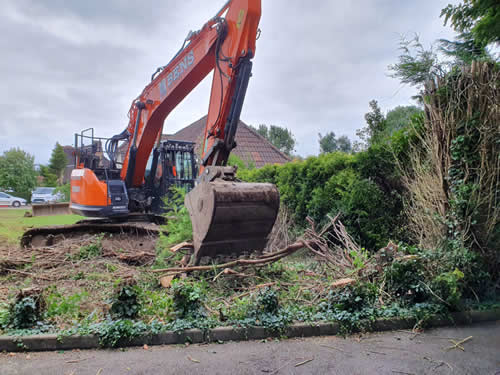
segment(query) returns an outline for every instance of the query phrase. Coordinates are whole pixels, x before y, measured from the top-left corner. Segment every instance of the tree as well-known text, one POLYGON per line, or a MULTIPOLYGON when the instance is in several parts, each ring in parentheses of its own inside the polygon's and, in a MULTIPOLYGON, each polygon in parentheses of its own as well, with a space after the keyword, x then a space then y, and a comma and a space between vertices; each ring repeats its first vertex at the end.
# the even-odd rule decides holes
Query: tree
POLYGON ((49 167, 52 173, 56 175, 61 180, 62 174, 68 163, 67 157, 62 146, 57 142, 52 152, 51 157, 49 161, 49 167))
POLYGON ((462 33, 452 41, 444 39, 439 39, 440 51, 446 55, 455 58, 455 64, 471 64, 473 60, 487 58, 491 58, 486 48, 486 44, 476 41, 470 32, 462 33))
POLYGON ((398 106, 388 112, 386 116, 385 133, 388 136, 392 135, 395 132, 406 127, 410 123, 411 119, 414 115, 422 113, 423 111, 422 109, 416 106, 398 106))
POLYGON ((290 156, 295 147, 296 141, 292 133, 289 129, 275 125, 268 126, 264 124, 260 124, 257 128, 251 126, 255 131, 265 138, 277 148, 282 152, 289 156, 290 156))
POLYGON ((352 145, 350 139, 345 135, 341 136, 337 139, 334 132, 328 132, 323 137, 321 133, 318 134, 319 138, 320 152, 321 154, 339 151, 343 152, 348 153, 352 152, 352 145))
POLYGON ((263 124, 261 124, 257 127, 259 128, 254 128, 260 135, 267 139, 269 139, 269 133, 267 125, 263 124))
POLYGON ((25 197, 29 198, 31 190, 36 186, 36 172, 34 166, 34 156, 33 156, 18 148, 13 148, 4 153, 0 158, 0 187, 13 191, 25 197))
POLYGON ((364 141, 367 146, 369 146, 377 142, 383 133, 386 127, 386 121, 384 116, 376 100, 371 100, 369 104, 371 111, 365 114, 365 119, 367 126, 357 131, 356 134, 359 137, 364 141))
POLYGON ((52 187, 57 187, 58 183, 58 177, 56 174, 52 173, 52 171, 49 167, 44 165, 40 165, 40 176, 42 176, 44 181, 43 182, 43 186, 52 187))
POLYGON ((500 43, 500 2, 497 0, 463 0, 463 3, 456 5, 449 5, 441 11, 441 17, 444 17, 444 24, 450 23, 454 30, 460 33, 470 33, 473 40, 479 45, 486 45, 492 43, 500 43))
POLYGON ((403 53, 398 58, 398 62, 393 65, 389 65, 388 68, 391 72, 390 77, 399 79, 403 83, 418 87, 422 85, 436 73, 442 69, 441 63, 439 64, 437 55, 433 49, 425 49, 419 40, 418 35, 409 40, 403 37, 400 41, 399 48, 403 53))
POLYGON ((349 138, 345 135, 343 135, 337 139, 337 150, 343 152, 348 153, 352 152, 352 144, 349 138))
POLYGON ((324 135, 323 137, 321 133, 318 134, 319 138, 320 152, 321 154, 333 152, 337 150, 337 141, 336 136, 334 132, 329 132, 324 135))

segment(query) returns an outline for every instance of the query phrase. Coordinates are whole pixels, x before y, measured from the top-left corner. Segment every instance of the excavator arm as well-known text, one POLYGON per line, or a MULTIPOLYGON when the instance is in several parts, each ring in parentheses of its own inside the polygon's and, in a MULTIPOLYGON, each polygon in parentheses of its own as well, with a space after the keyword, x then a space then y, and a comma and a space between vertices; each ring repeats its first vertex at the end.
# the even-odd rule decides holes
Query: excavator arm
MULTIPOLYGON (((158 149, 165 120, 172 110, 213 70, 213 76, 208 114, 203 136, 203 146, 198 184, 186 197, 185 203, 192 219, 195 254, 192 263, 198 263, 202 257, 262 250, 276 218, 279 205, 279 195, 276 187, 270 184, 250 184, 238 182, 235 177, 236 167, 226 167, 230 152, 236 146, 235 136, 252 68, 252 59, 255 54, 261 10, 261 0, 229 0, 223 8, 198 31, 189 33, 181 49, 168 64, 157 69, 150 82, 133 102, 129 112, 129 124, 122 133, 112 138, 109 150, 116 150, 116 144, 119 140, 128 139, 128 148, 119 175, 110 178, 111 172, 104 171, 100 178, 90 169, 81 167, 72 172, 72 185, 71 206, 73 211, 88 216, 117 216, 135 212, 147 211, 151 206, 152 197, 148 185, 146 173, 148 161, 152 159, 150 176, 155 174, 158 162, 158 149)), ((116 165, 115 152, 109 152, 112 167, 116 165)))
POLYGON ((127 129, 130 136, 129 149, 124 160, 121 176, 129 187, 140 187, 144 181, 146 165, 156 142, 162 131, 164 121, 174 108, 213 70, 213 76, 208 115, 205 130, 201 172, 206 165, 225 165, 231 150, 235 146, 234 137, 252 68, 251 59, 254 55, 261 10, 260 0, 231 0, 218 13, 197 32, 191 32, 182 48, 169 64, 158 69, 151 82, 133 103, 129 113, 130 120, 127 129), (222 13, 227 10, 226 18, 221 17, 222 13))

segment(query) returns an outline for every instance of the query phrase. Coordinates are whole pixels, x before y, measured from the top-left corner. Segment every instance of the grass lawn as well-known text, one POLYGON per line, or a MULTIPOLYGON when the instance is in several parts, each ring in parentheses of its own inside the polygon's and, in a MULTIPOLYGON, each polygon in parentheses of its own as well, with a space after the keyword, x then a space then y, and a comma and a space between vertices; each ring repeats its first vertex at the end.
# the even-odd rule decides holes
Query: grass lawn
POLYGON ((0 209, 0 240, 4 240, 11 244, 17 243, 25 230, 32 227, 36 227, 58 225, 73 224, 80 220, 84 219, 83 217, 76 215, 40 216, 42 217, 24 217, 24 213, 32 210, 28 209, 25 210, 21 209, 10 209, 6 208, 4 209, 0 209))

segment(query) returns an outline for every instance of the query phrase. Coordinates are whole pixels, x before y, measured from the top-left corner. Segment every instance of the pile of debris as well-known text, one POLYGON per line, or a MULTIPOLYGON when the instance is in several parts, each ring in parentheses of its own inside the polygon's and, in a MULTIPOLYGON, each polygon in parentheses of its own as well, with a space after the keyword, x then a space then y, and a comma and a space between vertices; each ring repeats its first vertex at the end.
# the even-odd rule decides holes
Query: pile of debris
POLYGON ((237 275, 244 276, 245 269, 260 267, 268 265, 291 255, 302 249, 307 249, 316 260, 324 264, 332 271, 335 276, 341 277, 347 274, 361 276, 367 268, 373 268, 370 263, 366 263, 363 267, 359 267, 351 254, 356 253, 361 253, 361 249, 347 232, 338 215, 334 218, 329 217, 329 223, 318 231, 313 220, 309 217, 310 228, 306 230, 303 236, 281 250, 266 252, 259 256, 236 259, 224 263, 196 266, 190 266, 189 261, 193 245, 189 242, 184 242, 169 249, 174 253, 185 250, 185 255, 176 267, 153 270, 152 272, 161 274, 163 278, 202 271, 222 270, 218 275, 237 275))

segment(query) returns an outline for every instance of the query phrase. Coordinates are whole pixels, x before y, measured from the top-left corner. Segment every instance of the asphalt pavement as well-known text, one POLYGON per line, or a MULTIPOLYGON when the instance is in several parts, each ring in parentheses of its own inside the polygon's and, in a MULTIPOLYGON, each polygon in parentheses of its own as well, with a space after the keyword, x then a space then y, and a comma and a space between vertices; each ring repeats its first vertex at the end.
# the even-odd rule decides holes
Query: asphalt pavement
POLYGON ((101 350, 29 353, 0 353, 0 375, 29 374, 65 375, 162 374, 258 374, 262 375, 293 374, 386 374, 394 375, 425 374, 444 374, 500 374, 500 321, 464 327, 431 329, 418 334, 407 331, 397 331, 359 335, 344 338, 338 336, 287 340, 271 340, 220 344, 147 347, 118 350, 101 350))

